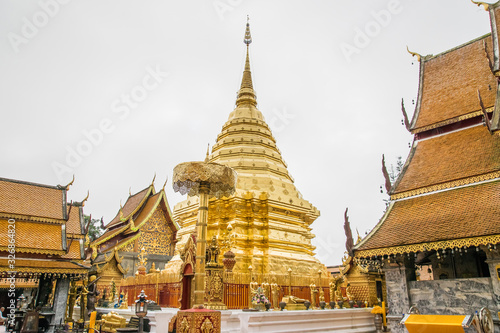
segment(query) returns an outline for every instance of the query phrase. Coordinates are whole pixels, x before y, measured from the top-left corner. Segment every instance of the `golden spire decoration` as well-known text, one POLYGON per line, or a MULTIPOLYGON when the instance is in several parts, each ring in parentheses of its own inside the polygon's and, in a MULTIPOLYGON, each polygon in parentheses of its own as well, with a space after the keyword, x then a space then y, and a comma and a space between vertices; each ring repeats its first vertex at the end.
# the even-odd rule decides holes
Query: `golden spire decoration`
POLYGON ((479 1, 477 1, 471 0, 472 3, 477 5, 478 6, 483 6, 484 10, 487 11, 489 10, 489 7, 491 4, 479 1))
POLYGON ((211 145, 208 144, 206 155, 204 162, 207 163, 209 162, 209 148, 210 150, 209 146, 211 145))
POLYGON ((240 89, 238 93, 236 104, 238 106, 245 104, 255 106, 257 105, 256 99, 256 95, 253 89, 253 85, 252 80, 250 67, 249 52, 249 46, 252 41, 250 30, 249 19, 247 15, 247 21, 245 34, 244 41, 247 47, 245 66, 244 70, 240 89))

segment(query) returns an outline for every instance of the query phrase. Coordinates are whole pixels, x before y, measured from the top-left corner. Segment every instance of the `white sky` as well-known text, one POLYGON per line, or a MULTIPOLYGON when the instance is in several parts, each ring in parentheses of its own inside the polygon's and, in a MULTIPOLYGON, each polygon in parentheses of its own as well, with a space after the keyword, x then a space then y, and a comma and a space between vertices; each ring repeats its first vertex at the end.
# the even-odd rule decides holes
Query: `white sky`
MULTIPOLYGON (((437 54, 489 32, 489 14, 466 0, 374 1, 263 1, 237 0, 195 1, 67 0, 26 1, 0 0, 0 79, 0 177, 16 179, 53 185, 69 183, 74 172, 76 180, 69 192, 69 199, 81 201, 91 191, 84 212, 109 223, 128 196, 130 186, 133 193, 149 185, 156 171, 156 189, 161 188, 167 175, 171 180, 173 167, 181 162, 204 159, 207 143, 213 144, 234 105, 243 70, 245 49, 243 42, 246 14, 250 15, 252 37, 251 66, 260 109, 271 126, 279 147, 300 192, 321 211, 321 216, 313 225, 318 257, 327 265, 339 264, 344 250, 343 212, 348 206, 353 235, 357 227, 362 235, 375 226, 384 211, 386 195, 379 192, 384 181, 381 170, 381 155, 385 153, 387 164, 395 164, 397 156, 407 156, 412 138, 401 124, 400 102, 403 97, 411 118, 418 87, 418 64, 406 51, 406 45, 420 54, 437 54), (340 48, 348 44, 356 48, 355 37, 367 28, 371 35, 348 60, 340 48), (91 145, 83 133, 96 129, 103 120, 111 129, 91 145), (120 98, 133 92, 144 99, 126 113, 120 98), (148 96, 140 96, 142 80, 156 69, 169 75, 155 81, 147 78, 148 96), (66 161, 68 150, 87 148, 86 155, 69 167, 66 161), (375 15, 395 7, 390 17, 381 15, 382 24, 376 22, 375 15), (67 172, 57 175, 53 163, 67 166, 67 172), (44 14, 43 7, 52 15, 44 14)), ((174 193, 169 180, 166 190, 171 207, 184 198, 174 193)))

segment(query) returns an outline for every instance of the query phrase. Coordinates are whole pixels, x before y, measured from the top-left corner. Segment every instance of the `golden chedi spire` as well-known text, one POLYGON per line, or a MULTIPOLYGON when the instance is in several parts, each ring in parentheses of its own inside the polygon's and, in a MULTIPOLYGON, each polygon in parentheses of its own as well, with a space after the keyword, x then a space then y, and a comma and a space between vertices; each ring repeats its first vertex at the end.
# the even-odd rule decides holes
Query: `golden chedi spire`
POLYGON ((247 105, 251 105, 255 107, 257 104, 255 91, 253 90, 253 86, 250 67, 249 52, 249 46, 252 41, 248 19, 247 16, 247 21, 245 34, 244 41, 247 47, 246 56, 245 66, 244 70, 240 89, 238 93, 236 104, 238 106, 247 105))
MULTIPOLYGON (((226 233, 226 228, 229 223, 235 231, 234 245, 231 250, 236 256, 235 272, 246 272, 250 264, 258 273, 283 273, 287 267, 297 267, 295 273, 305 275, 312 273, 316 276, 318 269, 325 268, 314 255, 314 247, 310 240, 315 237, 310 226, 319 215, 317 208, 303 197, 296 187, 278 148, 271 129, 258 109, 250 71, 249 46, 252 41, 249 23, 247 22, 244 41, 247 47, 244 72, 235 107, 217 137, 217 142, 211 147, 211 153, 208 157, 210 163, 218 163, 233 168, 238 174, 235 195, 225 199, 211 199, 208 214, 207 238, 226 233)), ((189 198, 175 206, 173 214, 182 227, 177 234, 178 239, 176 254, 184 246, 195 229, 198 204, 196 198, 189 198)), ((180 267, 180 257, 176 256, 169 262, 167 270, 175 271, 175 267, 180 267)))

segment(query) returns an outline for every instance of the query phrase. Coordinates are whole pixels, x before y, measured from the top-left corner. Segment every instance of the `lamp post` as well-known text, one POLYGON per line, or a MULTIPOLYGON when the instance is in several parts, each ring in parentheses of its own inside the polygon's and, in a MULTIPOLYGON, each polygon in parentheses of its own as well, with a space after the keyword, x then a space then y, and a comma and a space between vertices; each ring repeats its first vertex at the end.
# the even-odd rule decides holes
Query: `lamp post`
POLYGON ((207 156, 204 162, 188 162, 179 164, 174 168, 173 185, 174 191, 183 194, 187 193, 191 196, 199 195, 199 206, 196 227, 196 249, 194 301, 194 307, 203 307, 205 298, 205 269, 206 249, 208 210, 208 201, 210 196, 218 197, 234 195, 236 180, 236 172, 229 167, 215 163, 208 163, 208 151, 207 156))
POLYGON ((148 305, 149 301, 145 299, 148 297, 144 294, 144 290, 141 290, 141 292, 139 296, 138 294, 139 299, 135 301, 135 313, 138 318, 139 316, 139 333, 143 333, 143 318, 147 315, 148 309, 148 305))

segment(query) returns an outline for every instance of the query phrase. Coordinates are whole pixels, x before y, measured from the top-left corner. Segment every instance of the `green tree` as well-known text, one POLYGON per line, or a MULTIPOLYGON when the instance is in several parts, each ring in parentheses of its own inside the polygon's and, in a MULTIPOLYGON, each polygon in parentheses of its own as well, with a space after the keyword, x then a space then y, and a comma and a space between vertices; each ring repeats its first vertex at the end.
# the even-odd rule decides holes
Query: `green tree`
POLYGON ((91 242, 98 238, 102 234, 104 230, 101 227, 101 220, 97 219, 94 219, 87 215, 84 215, 84 219, 86 227, 89 223, 90 218, 91 219, 90 224, 88 228, 88 235, 91 242))

